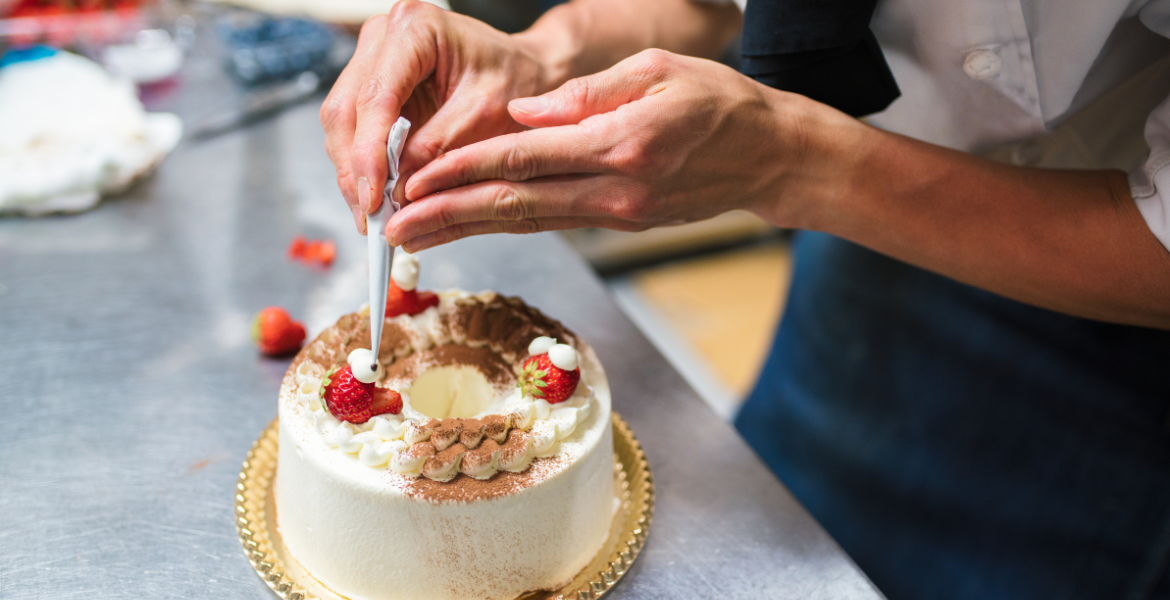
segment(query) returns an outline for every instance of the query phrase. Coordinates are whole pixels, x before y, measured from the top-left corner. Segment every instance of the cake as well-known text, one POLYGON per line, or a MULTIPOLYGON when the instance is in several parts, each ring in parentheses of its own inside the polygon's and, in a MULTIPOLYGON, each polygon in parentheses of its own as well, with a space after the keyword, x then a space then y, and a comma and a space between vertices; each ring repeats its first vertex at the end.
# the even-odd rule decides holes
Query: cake
POLYGON ((592 348, 565 327, 519 299, 490 292, 416 292, 417 260, 409 255, 395 260, 394 278, 376 366, 371 363, 368 309, 345 315, 300 351, 283 380, 279 400, 279 455, 274 487, 277 528, 290 555, 312 576, 335 593, 353 600, 441 599, 512 599, 533 591, 554 590, 568 583, 602 549, 615 512, 610 394, 605 374, 592 348))

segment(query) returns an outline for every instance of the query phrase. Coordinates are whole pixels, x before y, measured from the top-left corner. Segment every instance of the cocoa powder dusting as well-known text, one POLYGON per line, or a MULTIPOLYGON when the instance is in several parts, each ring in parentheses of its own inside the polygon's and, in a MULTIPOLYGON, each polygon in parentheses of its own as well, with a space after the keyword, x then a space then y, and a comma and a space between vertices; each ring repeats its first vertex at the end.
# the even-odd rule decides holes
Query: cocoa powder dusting
POLYGON ((481 501, 512 494, 536 484, 550 477, 563 469, 565 465, 562 459, 558 457, 535 458, 526 471, 516 473, 502 470, 487 480, 478 480, 463 474, 459 474, 448 482, 441 482, 421 477, 414 480, 406 486, 405 492, 408 497, 439 503, 450 502, 470 502, 481 501))
POLYGON ((413 460, 423 457, 433 457, 437 452, 435 446, 429 442, 420 442, 412 445, 405 450, 405 456, 410 459, 413 460))
MULTIPOLYGON (((465 364, 479 369, 492 384, 509 386, 516 383, 510 372, 511 362, 525 356, 528 343, 537 336, 553 337, 564 343, 576 343, 576 337, 559 322, 548 317, 518 298, 495 294, 486 299, 479 297, 459 298, 454 305, 440 310, 439 321, 456 342, 412 354, 410 335, 400 324, 389 321, 384 325, 379 351, 379 359, 387 369, 387 379, 410 380, 434 365, 465 364), (408 364, 400 364, 409 359, 415 359, 408 364)), ((352 349, 370 347, 369 319, 357 312, 341 316, 334 326, 317 337, 314 342, 321 341, 327 331, 337 338, 328 344, 327 357, 306 358, 311 343, 297 356, 294 365, 308 359, 326 368, 343 365, 352 349)))
POLYGON ((485 442, 477 449, 469 450, 464 456, 462 464, 465 470, 477 470, 491 462, 493 454, 500 449, 499 445, 494 441, 489 439, 485 442))
POLYGON ((430 439, 437 449, 442 451, 456 443, 458 440, 461 429, 454 419, 445 419, 441 420, 433 420, 428 422, 427 426, 432 431, 430 439))
POLYGON ((386 381, 396 380, 408 384, 429 369, 442 366, 469 366, 480 372, 491 385, 498 388, 510 387, 516 384, 516 379, 512 372, 512 365, 489 347, 472 347, 455 343, 449 343, 414 353, 395 362, 386 369, 386 381))
POLYGON ((513 429, 508 433, 506 443, 502 447, 501 462, 506 464, 514 461, 527 451, 528 438, 529 436, 525 431, 518 429, 513 429))
POLYGON ((484 437, 485 426, 482 420, 474 419, 461 419, 461 427, 460 442, 470 449, 474 449, 479 446, 484 437))
POLYGON ((465 332, 466 340, 469 343, 486 341, 487 328, 485 322, 485 315, 486 308, 483 303, 477 302, 475 303, 460 307, 458 321, 463 327, 465 332))
MULTIPOLYGON (((384 380, 389 381, 397 380, 402 381, 411 381, 415 379, 430 366, 425 360, 427 355, 423 353, 416 353, 398 360, 387 366, 383 365, 385 369, 384 380)), ((379 353, 381 356, 381 348, 379 353)))
MULTIPOLYGON (((411 381, 434 366, 466 365, 477 369, 496 388, 515 386, 514 361, 527 356, 527 346, 533 338, 540 336, 552 337, 563 343, 576 343, 576 337, 561 324, 517 298, 493 294, 457 299, 453 307, 440 310, 439 322, 455 342, 412 353, 409 332, 398 323, 386 322, 378 356, 386 370, 385 380, 411 381)), ((420 427, 433 429, 432 440, 413 444, 404 453, 412 459, 427 457, 423 470, 436 470, 449 465, 460 456, 471 457, 472 463, 482 463, 499 451, 502 464, 518 459, 527 451, 527 432, 510 428, 511 417, 507 415, 491 415, 478 419, 434 419, 420 427)), ((488 480, 477 480, 461 473, 446 483, 423 478, 411 481, 405 490, 409 496, 436 502, 471 502, 511 494, 542 481, 563 469, 565 465, 559 457, 535 458, 523 472, 500 471, 488 480)), ((357 312, 343 316, 298 353, 288 370, 289 377, 303 361, 309 361, 326 369, 343 365, 352 349, 370 347, 369 319, 357 312)))
POLYGON ((427 462, 430 467, 430 460, 436 460, 438 465, 447 466, 454 462, 460 456, 466 453, 468 449, 461 444, 457 443, 438 453, 427 462))
POLYGON ((504 442, 508 429, 508 419, 502 415, 490 415, 480 419, 484 424, 484 436, 499 443, 504 442))

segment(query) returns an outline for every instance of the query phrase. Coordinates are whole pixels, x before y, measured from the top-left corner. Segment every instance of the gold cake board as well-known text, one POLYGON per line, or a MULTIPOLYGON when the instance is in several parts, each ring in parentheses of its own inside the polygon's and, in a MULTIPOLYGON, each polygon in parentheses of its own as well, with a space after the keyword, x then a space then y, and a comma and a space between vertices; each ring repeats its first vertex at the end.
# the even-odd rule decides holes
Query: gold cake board
MULTIPOLYGON (((615 462, 615 493, 620 504, 610 529, 609 537, 596 556, 569 584, 558 590, 525 595, 521 600, 591 600, 603 597, 626 573, 643 548, 652 518, 654 502, 653 480, 642 448, 630 429, 617 414, 612 413, 615 462)), ((289 556, 274 521, 274 501, 271 492, 277 462, 278 422, 274 419, 254 443, 245 460, 238 478, 235 500, 236 525, 243 548, 256 572, 277 595, 286 600, 347 600, 317 581, 289 556)))

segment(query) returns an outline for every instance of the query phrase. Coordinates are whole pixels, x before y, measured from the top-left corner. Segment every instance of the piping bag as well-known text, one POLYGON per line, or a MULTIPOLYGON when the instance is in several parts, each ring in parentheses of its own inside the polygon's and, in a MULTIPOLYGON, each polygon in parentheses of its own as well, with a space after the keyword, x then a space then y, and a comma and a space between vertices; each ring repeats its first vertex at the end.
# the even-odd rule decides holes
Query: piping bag
POLYGON ((387 147, 388 161, 388 177, 384 187, 383 200, 380 208, 367 215, 367 236, 369 259, 369 308, 371 343, 371 349, 375 362, 371 367, 371 371, 377 371, 377 360, 384 321, 394 248, 390 245, 386 235, 385 226, 390 217, 402 207, 393 200, 393 191, 399 179, 399 161, 411 124, 407 119, 399 117, 390 130, 387 147))

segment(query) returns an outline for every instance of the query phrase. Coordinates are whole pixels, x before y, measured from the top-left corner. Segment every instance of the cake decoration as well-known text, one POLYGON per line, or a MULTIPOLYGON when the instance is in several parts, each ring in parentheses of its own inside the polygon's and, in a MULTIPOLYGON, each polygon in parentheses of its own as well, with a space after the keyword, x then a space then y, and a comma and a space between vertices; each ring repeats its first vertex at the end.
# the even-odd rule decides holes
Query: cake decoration
MULTIPOLYGON (((580 373, 576 351, 571 346, 553 343, 546 352, 529 358, 525 362, 517 385, 521 390, 522 395, 542 399, 551 404, 558 404, 570 398, 576 390, 580 379, 580 373)), ((548 343, 539 338, 528 347, 540 350, 548 343)))
POLYGON ((285 309, 273 306, 264 309, 258 313, 253 322, 251 336, 263 354, 271 356, 285 355, 300 349, 306 336, 305 329, 301 323, 291 319, 290 315, 285 309))
MULTIPOLYGON (((609 533, 615 510, 613 437, 610 392, 602 365, 588 345, 565 327, 519 299, 491 292, 446 291, 433 294, 434 300, 386 318, 379 308, 344 315, 310 342, 290 368, 281 389, 279 463, 273 488, 277 523, 288 550, 315 579, 341 596, 385 600, 482 598, 486 600, 512 600, 525 594, 565 586, 597 553, 609 533), (380 414, 379 395, 394 393, 401 403, 394 410, 380 414)), ((394 281, 386 288, 423 297, 414 274, 417 259, 396 257, 394 281)))
POLYGON ((546 336, 540 336, 533 339, 528 346, 528 353, 533 356, 547 353, 553 346, 557 344, 557 340, 554 338, 546 336))
MULTIPOLYGON (((594 390, 580 383, 581 374, 574 336, 558 324, 516 300, 490 293, 442 292, 433 296, 436 304, 416 313, 385 318, 378 357, 374 360, 366 311, 348 315, 317 337, 294 372, 302 405, 306 405, 323 441, 369 467, 388 469, 406 477, 448 482, 460 474, 486 481, 500 472, 522 472, 536 459, 556 456, 561 444, 590 414, 594 390), (398 394, 390 411, 379 394, 398 394), (540 354, 523 358, 534 350, 540 354)), ((395 264, 417 264, 417 259, 409 255, 395 264)))
POLYGON ((366 384, 372 384, 384 376, 384 371, 371 350, 366 348, 356 348, 348 354, 347 361, 355 378, 359 381, 366 384))
POLYGON ((421 313, 434 306, 438 306, 439 298, 435 293, 427 291, 417 291, 417 285, 420 271, 418 256, 399 249, 394 254, 392 261, 385 314, 385 318, 391 318, 401 315, 413 316, 421 313))
POLYGON ((418 282, 420 270, 420 262, 417 255, 409 253, 402 249, 399 249, 392 260, 391 279, 401 290, 406 291, 415 290, 418 282))
POLYGON ((349 364, 343 367, 330 369, 323 378, 320 385, 320 397, 325 407, 333 417, 339 420, 359 424, 366 423, 371 417, 383 414, 396 414, 401 411, 403 406, 401 396, 397 391, 377 388, 373 383, 365 383, 355 378, 349 364))
POLYGON ((391 318, 401 315, 413 316, 421 313, 430 308, 438 305, 439 299, 437 295, 432 292, 420 291, 414 289, 406 290, 401 289, 395 281, 391 279, 388 291, 387 306, 385 313, 385 318, 391 318))

